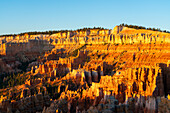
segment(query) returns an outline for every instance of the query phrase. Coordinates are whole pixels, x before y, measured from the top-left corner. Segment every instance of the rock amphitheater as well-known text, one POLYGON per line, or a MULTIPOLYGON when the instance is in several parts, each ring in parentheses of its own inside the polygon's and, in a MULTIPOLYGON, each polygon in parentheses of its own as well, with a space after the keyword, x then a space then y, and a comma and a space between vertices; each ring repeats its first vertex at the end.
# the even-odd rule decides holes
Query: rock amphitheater
POLYGON ((92 29, 80 30, 61 32, 50 35, 38 34, 40 35, 28 35, 28 34, 13 36, 0 36, 0 68, 1 84, 2 86, 0 90, 0 113, 80 113, 170 113, 170 61, 170 33, 166 33, 162 32, 143 29, 135 29, 121 26, 117 26, 112 29, 92 29))

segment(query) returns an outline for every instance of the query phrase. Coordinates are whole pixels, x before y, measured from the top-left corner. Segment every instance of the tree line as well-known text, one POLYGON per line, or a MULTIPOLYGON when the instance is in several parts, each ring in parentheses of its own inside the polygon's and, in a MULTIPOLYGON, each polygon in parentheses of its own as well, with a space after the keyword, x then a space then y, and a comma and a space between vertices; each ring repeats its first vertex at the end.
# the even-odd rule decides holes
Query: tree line
POLYGON ((10 34, 0 35, 0 37, 7 36, 18 36, 16 35, 22 36, 26 34, 31 35, 36 35, 43 34, 50 35, 61 32, 61 33, 65 32, 69 32, 80 31, 84 31, 92 29, 98 29, 102 30, 106 28, 100 27, 86 28, 85 26, 85 28, 74 30, 56 30, 42 31, 44 32, 37 31, 27 32, 16 34, 10 34))
POLYGON ((170 33, 170 31, 162 30, 159 28, 149 28, 151 27, 147 28, 142 26, 134 25, 130 25, 122 23, 123 24, 118 25, 121 26, 128 27, 128 28, 141 29, 151 30, 156 31, 168 33, 170 33))

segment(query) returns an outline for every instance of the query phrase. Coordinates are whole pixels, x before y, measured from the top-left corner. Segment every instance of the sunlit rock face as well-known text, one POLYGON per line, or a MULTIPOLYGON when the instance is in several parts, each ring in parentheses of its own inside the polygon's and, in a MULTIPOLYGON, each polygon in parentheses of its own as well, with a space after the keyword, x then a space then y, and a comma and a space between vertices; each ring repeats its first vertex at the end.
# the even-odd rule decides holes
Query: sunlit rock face
MULTIPOLYGON (((164 94, 164 88, 163 79, 161 74, 161 70, 159 67, 151 68, 146 68, 142 67, 144 68, 130 68, 126 70, 122 71, 120 71, 113 76, 101 76, 100 82, 98 83, 92 82, 92 87, 91 85, 89 94, 91 92, 94 94, 88 96, 90 96, 94 95, 99 97, 100 93, 103 95, 105 93, 109 95, 112 94, 116 96, 120 102, 123 102, 130 97, 141 96, 163 96, 164 94)), ((87 97, 86 93, 87 91, 88 93, 89 89, 84 92, 87 97)))
POLYGON ((65 31, 59 32, 49 35, 42 34, 36 35, 30 35, 26 34, 21 36, 8 36, 0 37, 0 77, 2 82, 0 92, 0 111, 9 113, 13 112, 18 113, 31 112, 52 113, 61 112, 65 113, 80 112, 86 113, 99 112, 110 113, 114 112, 118 113, 127 112, 125 113, 133 112, 150 113, 154 112, 167 113, 169 112, 169 102, 170 86, 169 82, 170 74, 170 34, 162 32, 143 29, 135 29, 121 26, 117 26, 112 29, 103 29, 99 28, 70 31, 65 31))

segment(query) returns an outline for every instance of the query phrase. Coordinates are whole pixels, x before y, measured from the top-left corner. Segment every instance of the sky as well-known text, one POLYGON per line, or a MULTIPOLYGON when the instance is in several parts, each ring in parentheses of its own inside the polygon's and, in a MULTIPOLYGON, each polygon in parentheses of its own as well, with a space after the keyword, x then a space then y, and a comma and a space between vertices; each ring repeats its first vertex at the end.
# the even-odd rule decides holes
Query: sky
POLYGON ((86 27, 102 27, 110 29, 113 29, 115 26, 123 23, 128 24, 138 25, 146 27, 150 27, 159 28, 162 30, 166 30, 170 31, 170 0, 0 0, 0 35, 9 34, 15 34, 24 32, 37 31, 60 30, 64 30, 66 29, 73 30, 86 27))

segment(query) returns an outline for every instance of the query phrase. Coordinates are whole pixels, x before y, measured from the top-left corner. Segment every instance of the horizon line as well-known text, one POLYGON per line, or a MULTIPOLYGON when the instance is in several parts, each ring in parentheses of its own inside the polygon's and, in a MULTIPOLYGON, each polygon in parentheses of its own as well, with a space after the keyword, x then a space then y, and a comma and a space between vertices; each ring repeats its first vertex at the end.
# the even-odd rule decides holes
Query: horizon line
MULTIPOLYGON (((68 28, 64 29, 48 29, 44 30, 46 29, 42 30, 30 30, 24 31, 13 33, 4 33, 0 34, 0 37, 5 36, 10 36, 15 35, 26 34, 32 32, 42 32, 43 34, 43 32, 58 31, 58 32, 63 31, 73 31, 85 29, 87 28, 88 29, 92 29, 97 28, 95 29, 99 28, 106 29, 111 29, 109 30, 114 29, 114 27, 122 25, 120 23, 119 25, 115 25, 113 28, 108 28, 99 26, 89 27, 86 26, 78 28, 75 28, 71 29, 71 28, 66 29, 68 28)), ((153 28, 161 30, 160 32, 167 31, 166 33, 170 33, 170 30, 168 29, 165 30, 164 28, 163 30, 160 28, 150 27, 145 27, 147 31, 148 29, 149 28, 153 29, 153 28)), ((144 26, 132 24, 129 24, 121 23, 125 25, 131 26, 129 25, 135 26, 144 27, 144 26)))

